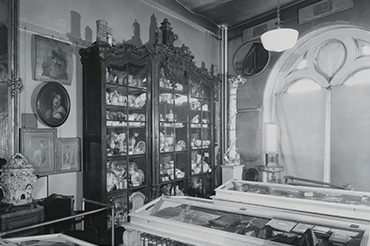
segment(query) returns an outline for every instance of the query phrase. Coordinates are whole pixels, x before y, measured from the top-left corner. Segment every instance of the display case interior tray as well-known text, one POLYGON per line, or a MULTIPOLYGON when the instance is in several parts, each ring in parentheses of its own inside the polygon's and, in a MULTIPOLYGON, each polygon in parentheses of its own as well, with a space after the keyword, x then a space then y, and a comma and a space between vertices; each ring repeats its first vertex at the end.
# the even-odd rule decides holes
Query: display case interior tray
POLYGON ((124 227, 128 230, 147 233, 193 245, 211 245, 215 246, 228 245, 238 246, 253 245, 308 245, 300 242, 304 241, 306 237, 313 236, 319 241, 322 246, 332 245, 343 246, 347 245, 358 246, 368 245, 369 235, 369 224, 331 216, 320 216, 293 211, 288 211, 251 205, 228 202, 221 204, 214 200, 190 197, 167 197, 163 196, 130 213, 130 223, 124 227))
POLYGON ((282 208, 307 212, 345 217, 349 218, 353 218, 370 221, 370 193, 364 192, 324 188, 301 186, 296 186, 284 184, 277 184, 239 180, 231 180, 215 189, 215 195, 211 199, 232 201, 271 207, 282 208))

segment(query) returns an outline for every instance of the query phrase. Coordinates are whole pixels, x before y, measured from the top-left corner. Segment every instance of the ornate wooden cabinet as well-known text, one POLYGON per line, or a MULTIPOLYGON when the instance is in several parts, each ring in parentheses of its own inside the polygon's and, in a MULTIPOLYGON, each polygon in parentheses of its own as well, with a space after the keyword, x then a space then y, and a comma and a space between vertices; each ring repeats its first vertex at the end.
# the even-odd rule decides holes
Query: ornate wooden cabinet
MULTIPOLYGON (((83 66, 83 100, 84 104, 83 127, 84 182, 83 187, 84 197, 97 201, 115 204, 115 224, 120 225, 127 221, 127 214, 132 205, 130 197, 140 194, 144 197, 149 197, 148 190, 150 182, 149 167, 149 156, 151 143, 150 110, 150 93, 152 74, 151 63, 148 54, 131 46, 111 47, 104 43, 97 43, 86 49, 81 49, 80 53, 83 66)), ((95 222, 95 226, 99 227, 101 232, 106 228, 106 215, 101 215, 95 222)))
POLYGON ((161 195, 188 195, 202 197, 209 197, 214 189, 215 155, 215 101, 217 93, 218 79, 205 69, 204 63, 200 69, 195 64, 189 48, 183 45, 179 47, 173 46, 173 33, 166 18, 161 25, 163 43, 147 47, 154 59, 153 105, 153 121, 152 178, 152 198, 161 195))
POLYGON ((168 21, 164 20, 160 28, 162 33, 162 43, 150 44, 137 48, 127 44, 123 44, 113 47, 104 42, 96 42, 90 47, 80 50, 81 60, 83 65, 84 117, 84 137, 83 141, 84 159, 84 197, 104 202, 112 201, 116 206, 116 221, 118 225, 127 220, 126 216, 132 205, 131 197, 139 192, 145 195, 147 201, 162 194, 171 195, 185 194, 204 197, 210 195, 214 187, 215 153, 214 133, 215 127, 215 92, 219 81, 204 68, 196 67, 189 49, 185 46, 175 47, 173 43, 175 36, 168 21))

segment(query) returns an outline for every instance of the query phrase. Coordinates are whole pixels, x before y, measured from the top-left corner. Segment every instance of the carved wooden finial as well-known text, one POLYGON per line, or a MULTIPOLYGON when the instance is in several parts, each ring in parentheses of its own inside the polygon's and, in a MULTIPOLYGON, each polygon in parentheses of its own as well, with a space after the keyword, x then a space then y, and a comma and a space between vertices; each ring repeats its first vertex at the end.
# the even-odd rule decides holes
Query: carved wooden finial
POLYGON ((178 36, 172 31, 171 23, 169 22, 167 18, 165 18, 161 24, 160 28, 162 32, 162 42, 163 44, 172 46, 174 45, 174 41, 177 40, 178 36))
POLYGON ((21 91, 23 87, 23 84, 21 78, 18 77, 17 78, 14 70, 13 69, 11 73, 11 77, 8 81, 8 87, 10 87, 10 91, 12 99, 15 95, 21 91))

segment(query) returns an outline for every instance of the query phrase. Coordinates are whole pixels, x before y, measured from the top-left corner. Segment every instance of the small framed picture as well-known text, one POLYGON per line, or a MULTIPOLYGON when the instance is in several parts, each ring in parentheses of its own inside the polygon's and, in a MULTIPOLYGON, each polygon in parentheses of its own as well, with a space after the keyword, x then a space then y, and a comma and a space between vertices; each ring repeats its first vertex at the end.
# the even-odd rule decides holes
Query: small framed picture
POLYGON ((57 134, 56 129, 39 129, 35 128, 33 129, 29 129, 25 128, 20 130, 21 139, 20 143, 20 151, 26 156, 30 163, 34 166, 35 174, 39 176, 43 176, 56 173, 56 161, 55 163, 56 155, 56 148, 55 146, 57 142, 57 134))
POLYGON ((77 172, 81 170, 80 149, 80 138, 59 138, 59 142, 58 159, 58 172, 77 172))
POLYGON ((38 93, 36 100, 36 104, 37 114, 40 120, 46 125, 52 127, 57 127, 63 124, 67 120, 70 110, 70 99, 68 93, 64 87, 60 84, 56 82, 48 82, 43 85, 38 93))

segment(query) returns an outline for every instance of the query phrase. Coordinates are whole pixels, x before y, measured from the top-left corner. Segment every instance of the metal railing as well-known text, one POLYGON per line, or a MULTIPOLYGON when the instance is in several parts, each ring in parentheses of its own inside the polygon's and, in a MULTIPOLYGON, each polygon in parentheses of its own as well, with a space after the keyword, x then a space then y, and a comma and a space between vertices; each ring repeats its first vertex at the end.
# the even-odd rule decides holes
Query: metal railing
POLYGON ((330 188, 339 189, 346 189, 345 185, 344 187, 334 185, 330 183, 319 181, 308 179, 291 176, 284 176, 285 182, 286 184, 295 185, 309 186, 316 187, 330 188), (301 181, 300 183, 294 181, 301 181))
MULTIPOLYGON (((52 220, 22 227, 9 230, 8 231, 0 232, 0 238, 1 238, 6 235, 35 228, 60 222, 64 221, 81 217, 84 218, 84 215, 85 216, 98 213, 107 210, 111 210, 111 216, 112 230, 111 237, 112 246, 114 245, 114 226, 115 216, 114 205, 107 204, 91 200, 84 198, 81 199, 82 205, 82 211, 85 211, 85 207, 86 203, 94 204, 95 205, 102 206, 102 208, 99 208, 94 210, 88 211, 73 215, 62 218, 52 220)), ((84 230, 85 224, 83 219, 81 229, 84 230)))

